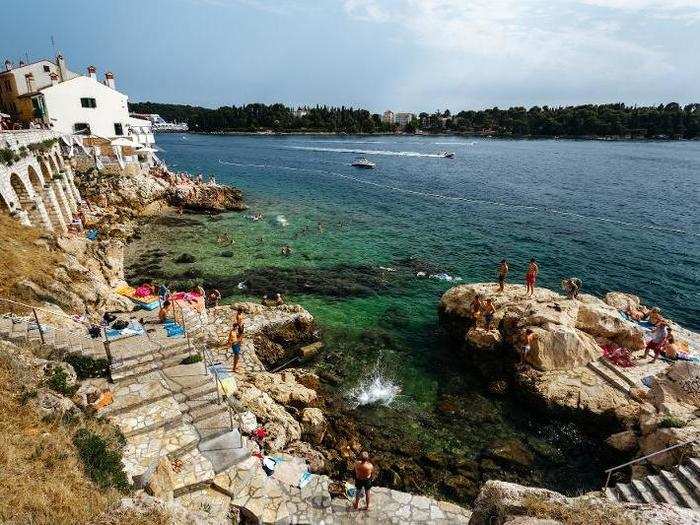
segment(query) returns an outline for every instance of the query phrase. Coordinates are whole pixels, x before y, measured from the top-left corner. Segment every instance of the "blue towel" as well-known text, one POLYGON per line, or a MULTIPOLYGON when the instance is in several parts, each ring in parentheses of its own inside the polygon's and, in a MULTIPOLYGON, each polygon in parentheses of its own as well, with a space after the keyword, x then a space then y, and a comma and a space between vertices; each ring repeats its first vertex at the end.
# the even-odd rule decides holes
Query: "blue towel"
POLYGON ((652 382, 654 378, 654 376, 652 375, 642 378, 641 381, 642 383, 649 388, 651 388, 652 382))
POLYGON ((94 229, 90 229, 86 232, 86 236, 89 240, 93 241, 97 238, 99 233, 98 230, 94 229))
POLYGON ((184 329, 182 326, 175 324, 171 325, 164 326, 168 337, 173 337, 175 336, 184 334, 184 329))
POLYGON ((220 378, 230 377, 230 374, 225 365, 220 363, 217 363, 210 366, 209 369, 210 372, 220 378))

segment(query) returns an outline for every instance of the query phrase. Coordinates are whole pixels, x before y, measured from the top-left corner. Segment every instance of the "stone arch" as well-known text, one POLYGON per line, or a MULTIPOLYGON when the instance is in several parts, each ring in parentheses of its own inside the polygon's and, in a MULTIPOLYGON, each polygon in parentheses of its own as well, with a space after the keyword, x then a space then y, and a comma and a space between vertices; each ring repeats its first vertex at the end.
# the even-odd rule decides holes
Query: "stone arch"
POLYGON ((64 163, 62 158, 60 154, 56 151, 54 151, 53 154, 56 164, 59 170, 65 168, 64 163))
POLYGON ((43 193, 43 188, 45 181, 43 175, 38 172, 30 163, 27 168, 28 174, 28 178, 35 192, 40 195, 43 193))
POLYGON ((59 225, 51 216, 51 204, 46 194, 44 180, 42 176, 32 164, 28 164, 27 169, 27 177, 30 184, 34 191, 35 195, 33 201, 36 213, 32 220, 39 219, 36 225, 41 224, 48 230, 52 230, 59 225))
POLYGON ((17 173, 12 172, 9 177, 10 185, 16 197, 16 201, 8 203, 11 210, 15 212, 19 217, 20 221, 27 225, 36 225, 30 211, 34 206, 31 191, 22 179, 17 173))
POLYGON ((59 171, 59 170, 54 160, 51 155, 48 155, 47 160, 51 170, 52 175, 58 175, 59 171))
POLYGON ((52 175, 50 171, 50 167, 47 161, 40 157, 38 157, 38 161, 44 182, 46 185, 52 180, 52 175))

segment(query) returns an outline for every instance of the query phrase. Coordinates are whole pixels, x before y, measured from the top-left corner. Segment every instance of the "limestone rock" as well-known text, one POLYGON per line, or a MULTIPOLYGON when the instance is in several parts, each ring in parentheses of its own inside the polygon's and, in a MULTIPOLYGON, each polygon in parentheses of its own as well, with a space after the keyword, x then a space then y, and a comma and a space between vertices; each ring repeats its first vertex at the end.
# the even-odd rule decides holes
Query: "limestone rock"
POLYGON ((302 411, 301 420, 302 435, 312 443, 317 444, 321 444, 322 442, 328 427, 328 423, 322 411, 317 408, 306 408, 302 411))
POLYGON ((503 339, 500 332, 496 329, 489 330, 479 327, 472 327, 467 333, 466 339, 469 344, 475 348, 480 349, 485 349, 498 347, 502 342, 503 339))
POLYGON ((620 503, 605 499, 594 493, 576 497, 566 497, 556 492, 540 488, 533 488, 500 481, 489 480, 483 486, 473 506, 473 511, 469 525, 487 525, 511 523, 526 525, 540 525, 563 522, 588 523, 652 523, 660 525, 696 525, 700 519, 700 513, 692 510, 668 505, 620 503))
POLYGON ((240 416, 240 429, 242 433, 248 434, 252 433, 258 426, 257 418, 254 413, 249 411, 244 411, 240 416))
POLYGON ((69 399, 55 392, 45 389, 40 389, 37 395, 37 404, 40 411, 43 416, 51 418, 78 418, 82 416, 80 409, 69 399))
POLYGON ((532 328, 536 336, 529 353, 526 357, 527 362, 537 369, 542 371, 553 370, 567 370, 586 365, 590 361, 597 359, 601 354, 600 348, 591 336, 570 326, 551 324, 546 324, 545 326, 532 328))
POLYGON ((326 462, 322 453, 314 448, 311 444, 303 441, 297 441, 288 446, 285 450, 286 453, 302 457, 307 461, 310 473, 324 473, 326 469, 326 462))
POLYGON ((498 441, 491 444, 486 451, 487 455, 496 459, 526 467, 531 465, 534 460, 533 454, 519 441, 515 439, 507 439, 509 440, 498 441))
POLYGON ((637 435, 631 430, 627 430, 612 435, 607 438, 606 443, 613 448, 621 452, 632 452, 637 446, 637 435))
POLYGON ((700 407, 700 364, 684 361, 677 361, 670 366, 664 374, 659 374, 654 378, 647 399, 658 408, 663 404, 672 403, 676 403, 688 405, 696 409, 700 407))
POLYGON ((638 296, 621 292, 610 292, 605 295, 604 300, 605 303, 614 308, 621 311, 625 311, 632 307, 639 310, 640 303, 640 299, 638 296))
POLYGON ((288 444, 301 438, 301 429, 299 423, 279 404, 275 402, 269 394, 252 385, 246 384, 241 384, 237 393, 240 402, 244 408, 255 414, 259 422, 265 425, 271 441, 275 443, 279 451, 288 444))
POLYGON ((317 397, 316 392, 296 382, 294 374, 284 372, 280 374, 276 374, 265 372, 261 372, 253 375, 253 382, 257 388, 267 393, 276 401, 284 405, 303 406, 307 406, 315 401, 317 397))
POLYGON ((166 501, 172 500, 174 491, 177 483, 176 474, 173 469, 170 460, 166 457, 160 459, 156 468, 148 483, 146 488, 149 494, 166 501))

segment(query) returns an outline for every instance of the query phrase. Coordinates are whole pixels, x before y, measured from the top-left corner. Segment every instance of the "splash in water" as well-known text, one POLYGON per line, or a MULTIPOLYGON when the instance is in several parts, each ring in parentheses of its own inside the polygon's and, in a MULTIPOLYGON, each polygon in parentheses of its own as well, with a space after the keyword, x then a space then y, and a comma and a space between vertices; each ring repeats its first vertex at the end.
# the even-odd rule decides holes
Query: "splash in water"
POLYGON ((284 215, 277 215, 275 218, 276 222, 283 227, 284 227, 288 226, 289 222, 288 221, 285 217, 284 215))
POLYGON ((378 372, 374 372, 372 375, 361 380, 358 385, 348 391, 346 395, 348 402, 352 408, 356 408, 360 406, 378 404, 389 407, 392 403, 401 392, 401 387, 389 379, 384 377, 378 372))

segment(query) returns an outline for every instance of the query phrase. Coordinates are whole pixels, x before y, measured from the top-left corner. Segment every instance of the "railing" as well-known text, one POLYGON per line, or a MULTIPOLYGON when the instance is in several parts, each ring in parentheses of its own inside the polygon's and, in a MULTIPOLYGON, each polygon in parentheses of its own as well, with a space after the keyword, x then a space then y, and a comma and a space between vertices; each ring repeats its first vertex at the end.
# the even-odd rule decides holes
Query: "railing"
MULTIPOLYGON (((605 485, 602 490, 604 491, 608 488, 610 481, 612 473, 618 470, 623 468, 646 460, 657 455, 682 447, 690 445, 694 443, 698 442, 698 439, 694 439, 689 441, 677 444, 630 461, 609 469, 605 470, 605 472, 607 475, 605 485)), ((681 461, 678 463, 682 463, 682 459, 681 461)))

